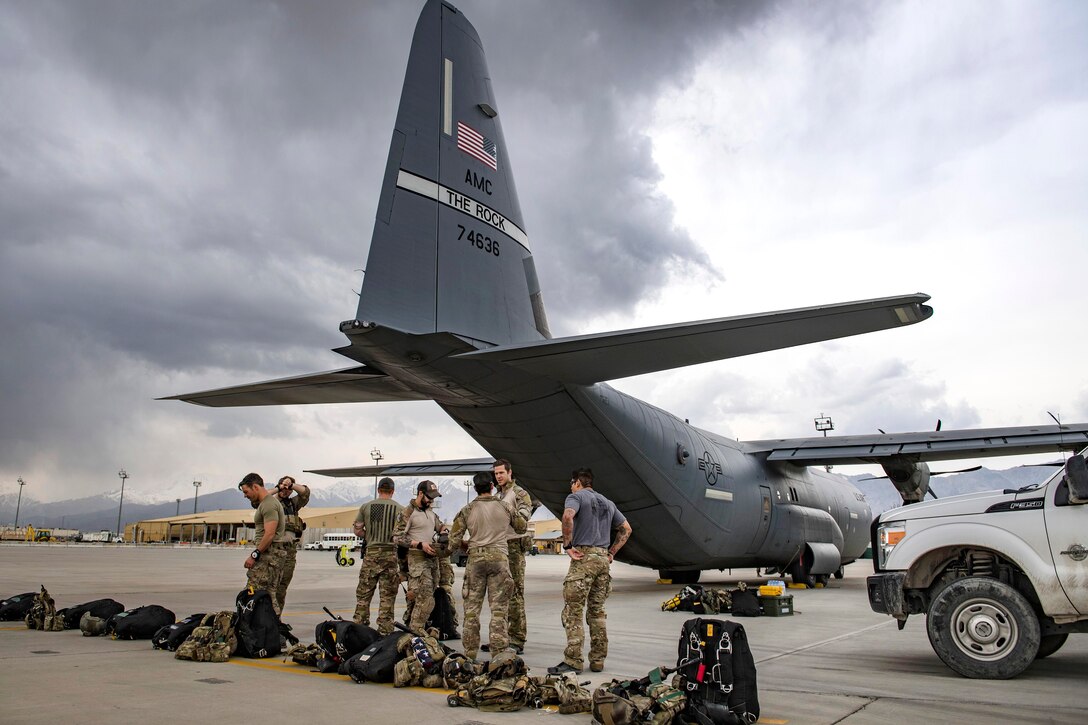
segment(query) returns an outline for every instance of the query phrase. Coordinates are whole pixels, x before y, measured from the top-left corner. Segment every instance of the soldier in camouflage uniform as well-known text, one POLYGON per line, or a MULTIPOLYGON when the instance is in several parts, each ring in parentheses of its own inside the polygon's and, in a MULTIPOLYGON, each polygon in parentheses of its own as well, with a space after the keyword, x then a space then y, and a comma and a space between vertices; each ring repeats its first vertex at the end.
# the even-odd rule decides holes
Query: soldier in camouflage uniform
MULTIPOLYGON (((526 553, 531 547, 531 539, 528 533, 510 528, 507 533, 508 559, 512 582, 512 588, 508 609, 509 646, 519 654, 523 652, 527 634, 527 626, 525 614, 524 591, 526 553)), ((533 504, 530 495, 515 482, 510 463, 504 459, 499 459, 492 465, 497 487, 496 496, 510 505, 527 523, 533 513, 533 504)))
POLYGON ((563 586, 564 602, 562 621, 568 639, 562 663, 548 670, 550 674, 581 673, 583 666, 584 628, 582 622, 583 612, 590 631, 590 669, 595 672, 602 672, 608 647, 604 604, 611 590, 610 562, 630 537, 631 526, 612 502, 592 489, 593 475, 589 468, 580 468, 572 472, 571 493, 566 499, 562 520, 563 548, 572 560, 563 586), (610 542, 613 529, 618 529, 615 542, 610 542))
POLYGON ((507 608, 512 589, 507 544, 508 531, 524 532, 527 522, 511 505, 492 495, 492 474, 481 472, 474 476, 473 483, 478 496, 457 514, 453 522, 450 540, 451 549, 460 549, 465 545, 464 538, 468 533, 468 556, 463 587, 465 614, 462 641, 466 658, 475 659, 480 643, 480 611, 486 593, 491 613, 489 627, 489 649, 494 655, 507 648, 507 608))
POLYGON ((248 585, 255 590, 264 588, 273 598, 273 603, 277 616, 281 613, 275 598, 286 554, 283 539, 285 520, 283 509, 277 497, 271 494, 265 487, 262 477, 254 472, 246 475, 237 486, 256 510, 254 515, 255 535, 258 539, 256 547, 247 557, 244 565, 247 570, 248 585))
POLYGON ((297 556, 297 551, 305 526, 299 513, 300 509, 308 504, 310 496, 310 490, 306 485, 298 484, 292 476, 284 476, 277 482, 276 495, 284 511, 285 518, 284 539, 284 561, 279 584, 274 594, 279 611, 283 610, 287 590, 293 578, 297 556), (297 495, 292 497, 292 491, 297 495))
POLYGON ((387 477, 380 480, 377 487, 378 498, 361 506, 354 523, 354 533, 365 541, 365 553, 362 560, 358 586, 356 591, 357 605, 353 621, 366 625, 370 623, 370 606, 375 590, 379 588, 379 609, 376 628, 383 636, 393 631, 394 608, 400 577, 396 546, 393 542, 393 532, 401 512, 401 506, 392 500, 395 488, 393 479, 387 477))
POLYGON ((447 529, 431 506, 435 498, 442 496, 436 484, 428 480, 419 483, 415 499, 404 508, 396 523, 393 538, 394 544, 408 548, 408 589, 407 596, 411 609, 410 628, 418 632, 423 632, 434 605, 434 591, 440 579, 438 560, 440 548, 434 542, 435 535, 447 529))

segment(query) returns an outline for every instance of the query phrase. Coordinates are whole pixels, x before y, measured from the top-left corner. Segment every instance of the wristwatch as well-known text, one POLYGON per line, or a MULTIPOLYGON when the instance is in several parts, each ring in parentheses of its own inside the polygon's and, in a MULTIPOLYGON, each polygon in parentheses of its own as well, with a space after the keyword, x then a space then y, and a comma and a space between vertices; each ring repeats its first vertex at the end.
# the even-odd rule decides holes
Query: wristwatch
POLYGON ((251 552, 250 557, 255 561, 259 560, 261 553, 259 549, 255 549, 251 552))

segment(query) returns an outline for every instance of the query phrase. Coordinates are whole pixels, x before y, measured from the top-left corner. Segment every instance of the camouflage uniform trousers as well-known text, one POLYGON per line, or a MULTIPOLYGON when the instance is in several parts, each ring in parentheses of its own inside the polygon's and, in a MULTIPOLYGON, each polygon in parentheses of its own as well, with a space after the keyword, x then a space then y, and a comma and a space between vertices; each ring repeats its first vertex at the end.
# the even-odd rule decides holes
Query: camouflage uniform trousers
POLYGON ((255 590, 264 589, 272 596, 273 604, 277 616, 281 614, 280 606, 276 600, 276 596, 286 556, 286 547, 281 543, 273 543, 266 552, 264 552, 247 573, 247 585, 255 590))
POLYGON ((421 551, 411 549, 408 553, 408 588, 409 610, 411 614, 408 624, 410 628, 417 632, 423 632, 434 606, 434 591, 440 578, 438 557, 427 555, 421 551))
POLYGON ((475 659, 480 645, 480 614, 485 592, 487 596, 491 617, 489 624, 489 650, 493 656, 507 648, 509 642, 507 634, 507 610, 513 585, 510 573, 507 552, 497 547, 470 547, 462 591, 465 613, 462 642, 466 658, 475 659))
POLYGON ((449 598, 453 619, 453 623, 455 627, 460 627, 460 622, 457 612, 456 601, 453 594, 453 587, 455 574, 449 555, 439 557, 440 574, 439 579, 439 587, 445 590, 449 598))
POLYGON ((369 546, 362 560, 358 586, 356 591, 357 605, 353 621, 366 625, 370 622, 370 606, 375 590, 379 588, 379 609, 376 629, 383 635, 391 633, 393 629, 394 609, 400 578, 399 564, 395 548, 384 548, 369 546))
POLYGON ((526 557, 525 550, 526 538, 519 538, 508 541, 508 561, 512 582, 512 587, 508 610, 508 629, 510 645, 523 647, 526 641, 527 631, 524 596, 525 566, 526 557))
POLYGON ((296 564, 297 554, 297 543, 294 541, 284 543, 284 561, 278 586, 273 596, 280 611, 284 608, 286 592, 292 580, 296 564))
POLYGON ((563 586, 564 604, 562 615, 562 623, 566 631, 567 643, 564 653, 564 662, 579 670, 583 669, 583 652, 585 633, 582 620, 584 610, 585 622, 589 625, 590 641, 589 659, 591 663, 603 663, 607 655, 608 645, 604 604, 611 591, 610 563, 607 549, 598 547, 578 547, 584 556, 581 560, 572 560, 563 586))

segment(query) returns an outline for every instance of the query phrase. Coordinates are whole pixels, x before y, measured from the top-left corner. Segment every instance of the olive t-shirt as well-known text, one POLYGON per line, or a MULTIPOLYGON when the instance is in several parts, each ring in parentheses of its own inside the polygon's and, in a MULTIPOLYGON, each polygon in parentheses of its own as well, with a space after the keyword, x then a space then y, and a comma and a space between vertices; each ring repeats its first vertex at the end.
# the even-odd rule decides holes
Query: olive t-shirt
POLYGON ((285 518, 282 506, 275 495, 270 494, 259 504, 254 515, 255 535, 257 543, 263 538, 265 521, 277 520, 277 528, 273 543, 284 542, 285 518))

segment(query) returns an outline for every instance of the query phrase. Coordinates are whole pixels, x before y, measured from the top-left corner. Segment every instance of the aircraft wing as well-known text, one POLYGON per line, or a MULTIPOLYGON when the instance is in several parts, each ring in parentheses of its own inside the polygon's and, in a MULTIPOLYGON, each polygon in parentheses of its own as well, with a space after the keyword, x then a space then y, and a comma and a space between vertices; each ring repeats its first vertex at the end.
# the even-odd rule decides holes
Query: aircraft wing
POLYGON ((304 472, 339 478, 371 476, 416 476, 420 477, 446 475, 470 475, 480 472, 490 472, 495 459, 490 457, 482 458, 419 462, 326 469, 308 470, 304 472))
POLYGON ((789 462, 805 466, 816 465, 878 464, 883 460, 895 457, 902 457, 917 462, 937 461, 1070 450, 1079 450, 1088 444, 1088 424, 1051 425, 957 430, 853 436, 815 437, 811 438, 747 441, 742 443, 748 453, 766 453, 769 461, 789 462))
POLYGON ((465 353, 461 357, 495 361, 567 383, 587 384, 860 334, 917 323, 932 316, 932 308, 922 303, 930 299, 928 295, 918 294, 883 298, 605 333, 546 340, 524 344, 501 346, 465 353))
POLYGON ((416 393, 378 370, 364 365, 356 367, 278 379, 162 398, 158 400, 180 400, 199 405, 218 407, 400 401, 430 399, 416 393))

